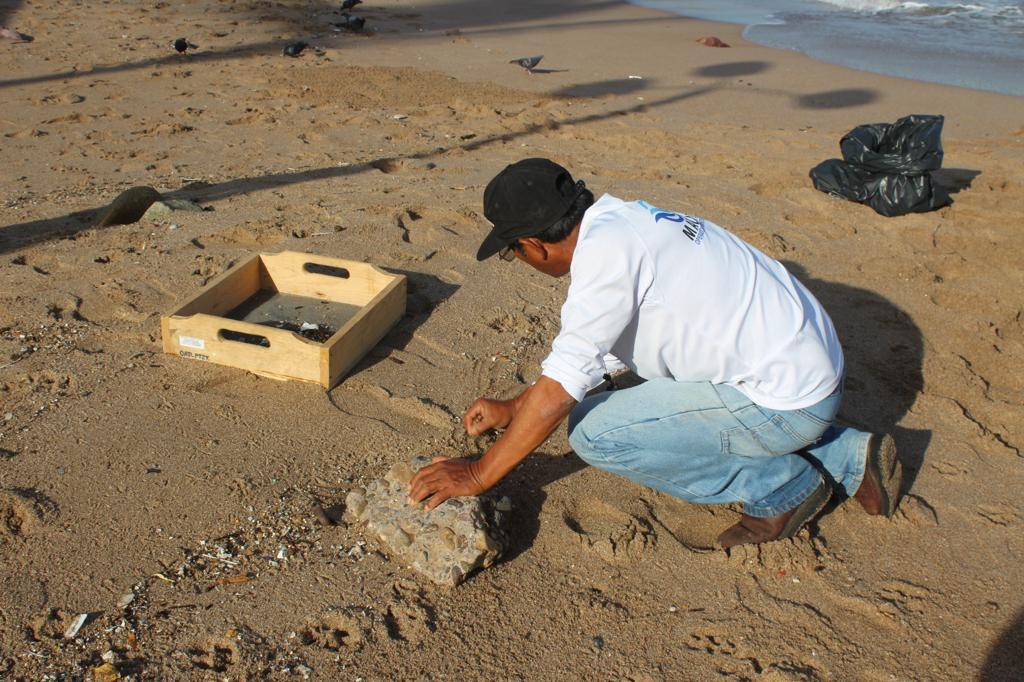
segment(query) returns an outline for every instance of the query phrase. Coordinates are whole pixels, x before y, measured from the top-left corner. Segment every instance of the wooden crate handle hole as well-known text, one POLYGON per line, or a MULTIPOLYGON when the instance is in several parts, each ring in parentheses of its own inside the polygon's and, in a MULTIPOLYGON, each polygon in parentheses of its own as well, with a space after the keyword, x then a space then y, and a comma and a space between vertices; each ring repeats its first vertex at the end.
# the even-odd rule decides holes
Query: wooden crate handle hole
POLYGON ((307 262, 302 266, 306 272, 346 279, 350 278, 350 273, 348 269, 340 267, 311 262, 307 262))
POLYGON ((236 342, 268 348, 271 346, 269 339, 265 336, 226 329, 220 329, 218 332, 218 339, 236 342))

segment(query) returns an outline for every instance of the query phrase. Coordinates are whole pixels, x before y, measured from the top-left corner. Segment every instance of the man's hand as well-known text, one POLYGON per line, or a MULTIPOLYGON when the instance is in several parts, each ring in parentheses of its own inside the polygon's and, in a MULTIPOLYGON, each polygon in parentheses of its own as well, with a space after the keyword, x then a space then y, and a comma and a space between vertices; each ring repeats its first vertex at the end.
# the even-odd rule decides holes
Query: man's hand
POLYGON ((476 496, 488 489, 481 481, 476 468, 478 463, 467 459, 435 457, 433 463, 419 470, 409 483, 409 502, 418 503, 428 498, 426 505, 427 510, 433 509, 451 497, 476 496))
POLYGON ((451 497, 478 495, 496 484, 548 437, 568 414, 576 403, 557 381, 543 376, 513 400, 503 401, 480 399, 471 406, 464 417, 464 426, 472 437, 490 428, 506 428, 503 434, 479 460, 434 458, 433 463, 418 472, 409 483, 409 501, 414 504, 429 498, 426 509, 432 509, 451 497))
POLYGON ((475 437, 491 429, 502 429, 508 426, 515 414, 515 400, 496 400, 484 398, 480 398, 471 405, 463 417, 463 425, 469 436, 475 437))

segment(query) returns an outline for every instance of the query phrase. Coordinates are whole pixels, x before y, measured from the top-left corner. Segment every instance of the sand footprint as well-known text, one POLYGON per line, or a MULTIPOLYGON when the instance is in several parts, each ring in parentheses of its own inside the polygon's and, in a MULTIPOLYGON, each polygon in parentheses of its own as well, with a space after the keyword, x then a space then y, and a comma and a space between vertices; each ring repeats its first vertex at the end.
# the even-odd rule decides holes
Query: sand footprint
POLYGON ((464 214, 457 211, 436 210, 417 207, 415 208, 405 208, 392 216, 392 222, 401 231, 401 238, 403 242, 415 245, 433 245, 449 237, 456 237, 461 236, 456 227, 468 223, 464 214))
POLYGON ((317 646, 331 651, 349 653, 357 651, 370 636, 372 624, 366 611, 359 609, 346 609, 326 613, 314 619, 308 620, 302 632, 302 641, 308 646, 317 646))
POLYGON ((392 584, 393 598, 386 608, 384 620, 390 639, 416 644, 428 637, 436 630, 435 610, 432 604, 427 601, 421 588, 415 583, 409 580, 401 579, 392 584))
POLYGON ((193 665, 198 668, 220 673, 224 673, 240 665, 267 664, 275 654, 273 647, 270 647, 265 639, 247 628, 240 627, 228 629, 221 637, 209 637, 188 651, 193 665))
POLYGON ((993 504, 982 504, 978 505, 978 514, 984 519, 990 523, 997 526, 1009 526, 1015 524, 1020 517, 1018 510, 1010 504, 1004 503, 995 503, 993 504))
POLYGON ((199 646, 192 650, 192 661, 195 666, 202 669, 217 672, 227 672, 230 666, 238 662, 240 657, 238 647, 234 641, 225 637, 208 640, 199 646))
MULTIPOLYGON (((641 498, 640 502, 646 507, 647 515, 670 537, 687 550, 700 553, 705 553, 718 551, 717 536, 728 526, 735 522, 737 514, 729 508, 720 506, 705 506, 688 503, 667 495, 656 493, 649 499, 641 498)), ((619 377, 620 382, 626 381, 619 377)))
POLYGON ((736 653, 737 647, 733 637, 726 631, 715 629, 702 628, 690 633, 689 639, 686 643, 686 647, 695 651, 702 651, 709 654, 723 656, 730 656, 736 653))
POLYGON ((376 384, 352 384, 348 389, 359 391, 376 399, 398 414, 418 420, 436 428, 445 430, 449 429, 461 420, 446 406, 433 402, 430 398, 417 396, 413 397, 407 397, 397 396, 387 389, 376 384))
POLYGON ((923 498, 917 495, 907 494, 900 501, 895 515, 898 520, 920 527, 925 526, 939 526, 938 515, 934 507, 923 498))
POLYGON ((38 102, 44 104, 76 104, 85 101, 85 97, 83 96, 71 93, 51 93, 53 94, 48 94, 39 99, 38 102))
POLYGON ((925 587, 905 580, 895 580, 883 584, 878 594, 878 611, 891 618, 899 620, 911 616, 918 616, 924 614, 926 608, 932 605, 932 591, 925 587))
POLYGON ((657 536, 649 519, 639 515, 630 514, 600 500, 587 499, 563 511, 563 522, 577 537, 578 541, 586 548, 608 563, 630 563, 641 560, 656 546, 657 536))
POLYGON ((51 500, 35 490, 19 488, 0 489, 0 547, 8 543, 19 541, 31 536, 44 522, 46 518, 57 511, 57 505, 51 500))

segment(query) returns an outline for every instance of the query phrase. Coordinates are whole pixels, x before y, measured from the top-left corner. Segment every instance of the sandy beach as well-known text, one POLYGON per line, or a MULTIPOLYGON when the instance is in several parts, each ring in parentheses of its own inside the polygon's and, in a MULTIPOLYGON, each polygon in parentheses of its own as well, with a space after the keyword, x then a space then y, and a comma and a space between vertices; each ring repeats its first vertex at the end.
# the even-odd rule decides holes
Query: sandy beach
POLYGON ((1020 680, 1024 647, 1024 402, 1024 98, 872 75, 746 43, 740 29, 598 0, 510 3, 366 0, 364 32, 333 31, 338 3, 254 0, 96 3, 0 1, 0 24, 34 36, 33 42, 0 45, 0 680, 393 680, 1020 680), (734 508, 694 506, 588 467, 570 451, 563 427, 495 491, 512 499, 511 548, 500 562, 453 589, 440 588, 395 562, 357 526, 339 520, 346 492, 415 455, 474 455, 489 443, 466 439, 459 418, 475 397, 507 397, 537 377, 554 335, 568 282, 545 277, 522 264, 473 257, 487 229, 480 202, 484 185, 504 165, 528 156, 550 156, 595 190, 707 217, 786 264, 828 308, 845 347, 847 370, 843 422, 895 435, 905 469, 904 498, 893 519, 871 518, 838 499, 812 527, 791 540, 724 552, 713 539, 738 516, 734 508), (160 317, 244 257, 285 249, 368 262, 408 277, 408 313, 332 391, 171 356, 161 351, 160 317), (951 207, 892 219, 813 190, 808 169, 838 154, 838 139, 853 127, 915 113, 945 115, 943 183, 954 191, 951 207), (97 227, 97 211, 137 184, 208 208, 120 226, 97 227), (311 46, 296 59, 281 55, 283 45, 300 38, 311 46), (543 54, 532 75, 508 60, 543 54), (199 47, 179 56, 168 44, 182 35, 199 47), (713 34, 732 47, 707 48, 695 40, 713 34), (75 638, 63 636, 78 614, 89 614, 75 638), (349 632, 353 613, 366 629, 349 632))

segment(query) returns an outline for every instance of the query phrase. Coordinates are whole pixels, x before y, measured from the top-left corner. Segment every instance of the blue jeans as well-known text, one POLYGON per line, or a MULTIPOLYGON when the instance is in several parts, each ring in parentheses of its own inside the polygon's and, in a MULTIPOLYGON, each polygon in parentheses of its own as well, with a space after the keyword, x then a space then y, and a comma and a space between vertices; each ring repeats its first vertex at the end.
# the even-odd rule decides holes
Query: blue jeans
POLYGON ((680 382, 670 379, 655 379, 631 388, 602 393, 584 399, 569 416, 569 441, 576 453, 589 464, 682 499, 701 504, 743 503, 743 513, 757 517, 775 516, 795 508, 823 482, 823 473, 852 496, 857 490, 863 477, 869 433, 832 425, 842 397, 841 387, 822 401, 805 409, 782 411, 759 407, 735 388, 703 382, 680 382))

